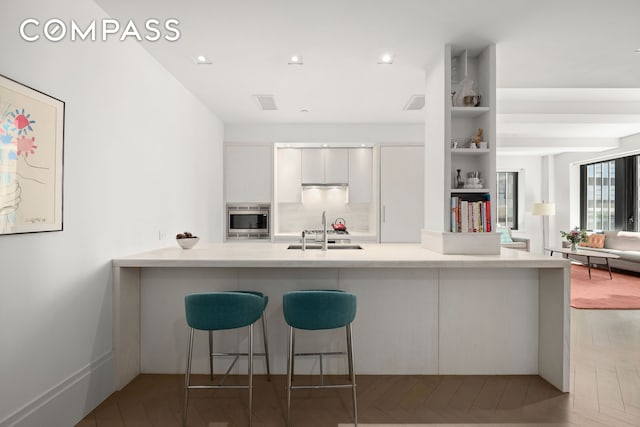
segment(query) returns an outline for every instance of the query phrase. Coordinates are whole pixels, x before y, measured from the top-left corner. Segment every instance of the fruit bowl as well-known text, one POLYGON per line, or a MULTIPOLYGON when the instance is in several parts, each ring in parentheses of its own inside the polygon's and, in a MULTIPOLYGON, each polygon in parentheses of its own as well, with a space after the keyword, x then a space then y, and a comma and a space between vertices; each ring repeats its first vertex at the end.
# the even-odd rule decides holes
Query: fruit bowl
POLYGON ((195 236, 188 232, 184 232, 177 235, 176 238, 177 243, 183 248, 181 249, 190 249, 194 247, 198 242, 199 241, 199 237, 195 236))
POLYGON ((183 248, 181 249, 190 249, 194 247, 198 242, 199 241, 199 237, 194 237, 192 238, 188 238, 176 239, 177 243, 183 248))

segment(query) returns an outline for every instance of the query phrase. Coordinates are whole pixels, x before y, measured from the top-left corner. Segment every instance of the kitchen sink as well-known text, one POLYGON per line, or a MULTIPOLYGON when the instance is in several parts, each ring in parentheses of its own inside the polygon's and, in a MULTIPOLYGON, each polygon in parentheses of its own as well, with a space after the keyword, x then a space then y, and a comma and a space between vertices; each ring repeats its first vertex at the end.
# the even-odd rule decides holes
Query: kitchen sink
MULTIPOLYGON (((327 247, 328 250, 333 250, 337 249, 342 250, 359 250, 363 249, 362 246, 355 244, 329 244, 327 247)), ((306 247, 307 250, 318 250, 322 249, 322 245, 318 244, 307 244, 306 247)), ((287 249, 292 249, 299 250, 303 249, 301 244, 292 244, 287 247, 287 249)))

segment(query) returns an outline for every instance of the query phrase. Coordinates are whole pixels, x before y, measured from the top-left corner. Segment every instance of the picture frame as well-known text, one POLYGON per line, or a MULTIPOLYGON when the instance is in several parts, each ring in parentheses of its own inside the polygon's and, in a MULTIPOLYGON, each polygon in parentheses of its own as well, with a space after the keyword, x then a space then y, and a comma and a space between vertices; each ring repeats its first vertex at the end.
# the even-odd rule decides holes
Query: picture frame
POLYGON ((0 74, 0 235, 53 231, 61 231, 63 227, 63 171, 65 102, 0 74))

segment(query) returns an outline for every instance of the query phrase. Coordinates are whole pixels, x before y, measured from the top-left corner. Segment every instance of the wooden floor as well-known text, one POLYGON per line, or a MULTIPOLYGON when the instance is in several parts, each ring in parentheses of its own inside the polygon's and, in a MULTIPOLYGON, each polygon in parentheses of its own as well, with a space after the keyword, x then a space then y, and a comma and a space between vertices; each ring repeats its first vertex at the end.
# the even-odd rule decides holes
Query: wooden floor
MULTIPOLYGON (((363 426, 380 426, 419 425, 455 427, 464 425, 535 426, 640 426, 640 311, 632 310, 572 310, 571 393, 563 394, 537 376, 357 376, 359 424, 363 426)), ((141 375, 124 389, 112 395, 77 425, 82 427, 97 426, 180 426, 183 401, 183 375, 141 375)), ((292 414, 295 426, 352 426, 350 390, 293 391, 292 414)), ((246 391, 232 390, 217 391, 195 390, 190 400, 189 426, 226 427, 247 425, 246 391)), ((285 410, 285 377, 276 375, 270 383, 262 375, 255 378, 254 405, 254 426, 283 426, 285 410)))

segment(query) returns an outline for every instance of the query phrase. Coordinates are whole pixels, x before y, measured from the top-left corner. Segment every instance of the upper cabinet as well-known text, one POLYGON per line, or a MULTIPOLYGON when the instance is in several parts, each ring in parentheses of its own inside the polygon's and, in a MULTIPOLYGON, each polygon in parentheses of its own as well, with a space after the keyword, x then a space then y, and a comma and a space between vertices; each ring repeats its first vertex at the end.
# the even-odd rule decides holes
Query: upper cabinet
POLYGON ((349 177, 349 154, 350 150, 346 148, 326 148, 324 151, 325 163, 324 167, 325 175, 325 183, 348 183, 349 177))
POLYGON ((301 148, 302 174, 302 184, 341 184, 348 183, 349 177, 349 149, 345 148, 301 148))
POLYGON ((373 179, 373 148, 349 148, 348 164, 349 203, 370 203, 372 199, 373 179))
POLYGON ((374 156, 372 147, 341 147, 337 148, 315 147, 276 147, 276 184, 277 188, 275 200, 276 203, 301 203, 301 186, 313 184, 321 185, 332 184, 348 185, 348 203, 369 203, 373 202, 374 174, 374 156))
POLYGON ((300 203, 302 194, 301 184, 302 170, 302 164, 301 149, 297 148, 277 148, 277 155, 276 163, 277 173, 277 191, 275 199, 276 203, 300 203))
POLYGON ((302 162, 302 184, 325 183, 325 162, 324 149, 320 148, 303 148, 305 149, 300 149, 302 162))
POLYGON ((225 145, 224 150, 225 199, 227 203, 270 203, 272 198, 272 178, 273 174, 272 167, 272 158, 273 148, 269 145, 225 145))

